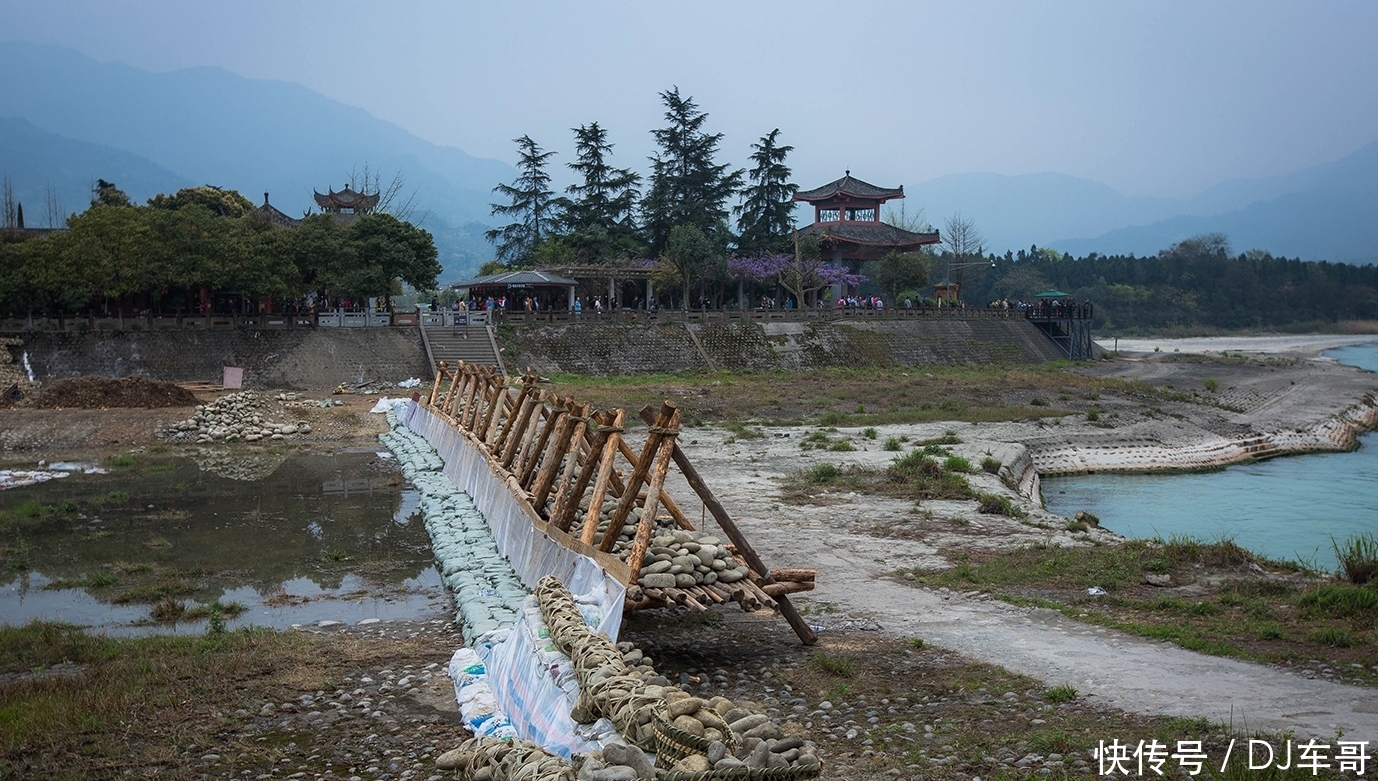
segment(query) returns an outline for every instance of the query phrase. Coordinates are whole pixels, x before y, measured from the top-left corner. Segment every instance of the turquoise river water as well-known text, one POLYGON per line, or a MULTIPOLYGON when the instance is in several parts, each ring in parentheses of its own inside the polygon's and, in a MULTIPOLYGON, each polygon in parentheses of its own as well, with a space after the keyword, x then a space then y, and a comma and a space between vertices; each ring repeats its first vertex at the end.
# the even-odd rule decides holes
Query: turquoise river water
MULTIPOLYGON (((1378 533, 1378 431, 1361 435, 1359 450, 1352 452, 1296 456, 1231 467, 1217 472, 1174 475, 1102 474, 1045 478, 1042 483, 1045 503, 1049 511, 1069 516, 1082 509, 1096 514, 1104 527, 1131 538, 1186 536, 1207 541, 1227 537, 1246 548, 1274 559, 1294 560, 1323 569, 1333 569, 1336 563, 1331 540, 1341 541, 1357 533, 1378 533)), ((1325 353, 1343 363, 1378 372, 1378 343, 1336 349, 1325 353)))

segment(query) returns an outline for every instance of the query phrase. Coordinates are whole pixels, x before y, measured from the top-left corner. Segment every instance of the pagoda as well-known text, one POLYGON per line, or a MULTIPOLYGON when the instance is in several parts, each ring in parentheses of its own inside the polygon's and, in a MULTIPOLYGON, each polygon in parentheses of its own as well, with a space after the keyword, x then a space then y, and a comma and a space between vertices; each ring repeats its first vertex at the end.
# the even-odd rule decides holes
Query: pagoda
POLYGON ((817 188, 796 193, 793 200, 807 202, 815 208, 815 221, 809 226, 799 231, 800 236, 815 235, 817 239, 822 257, 838 265, 846 264, 855 272, 863 261, 878 260, 893 252, 911 252, 925 245, 937 244, 941 241, 938 231, 915 233, 881 221, 881 207, 886 201, 905 198, 902 186, 895 189, 878 187, 853 177, 848 169, 844 177, 817 188))
POLYGON ((338 192, 329 190, 327 194, 322 194, 313 190, 313 195, 316 203, 323 213, 331 214, 337 222, 344 224, 352 221, 359 216, 372 213, 376 208, 380 199, 380 193, 368 194, 354 191, 350 185, 346 184, 343 190, 338 192))

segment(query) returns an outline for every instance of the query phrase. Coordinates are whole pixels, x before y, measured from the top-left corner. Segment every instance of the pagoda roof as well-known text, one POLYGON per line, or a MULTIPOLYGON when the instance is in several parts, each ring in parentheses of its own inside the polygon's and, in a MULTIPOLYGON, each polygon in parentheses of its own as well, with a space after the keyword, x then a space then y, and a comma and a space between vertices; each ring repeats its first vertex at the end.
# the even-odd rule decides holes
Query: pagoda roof
POLYGON ((812 202, 826 200, 842 195, 850 196, 855 198, 887 200, 905 197, 902 186, 896 189, 878 187, 851 176, 849 170, 843 177, 815 189, 798 192, 792 200, 812 202))
POLYGON ((268 193, 265 193, 264 203, 259 207, 255 209, 252 213, 266 219, 270 224, 282 227, 295 227, 299 226, 301 221, 288 215, 270 204, 268 200, 268 193))
POLYGON ((347 208, 364 211, 370 210, 376 207, 381 196, 377 193, 371 194, 355 192, 348 185, 341 191, 329 190, 326 195, 313 190, 313 196, 318 206, 323 209, 342 208, 347 208))
POLYGON ((821 242, 850 244, 871 247, 880 247, 906 250, 941 242, 938 231, 923 233, 916 233, 882 222, 836 222, 834 223, 815 223, 799 231, 800 235, 816 235, 821 242))
POLYGON ((553 286, 572 287, 579 284, 574 280, 546 271, 523 270, 525 271, 511 271, 477 277, 453 284, 454 288, 466 288, 496 286, 553 286))

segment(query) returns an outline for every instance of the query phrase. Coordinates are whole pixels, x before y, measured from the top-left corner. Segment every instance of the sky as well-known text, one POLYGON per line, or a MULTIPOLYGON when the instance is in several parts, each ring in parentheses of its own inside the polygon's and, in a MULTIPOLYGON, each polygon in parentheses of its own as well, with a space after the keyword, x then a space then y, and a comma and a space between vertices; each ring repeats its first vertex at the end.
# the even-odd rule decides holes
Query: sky
POLYGON ((527 133, 566 163, 573 157, 571 128, 595 120, 608 129, 616 164, 643 171, 654 147, 649 131, 663 123, 659 93, 675 85, 709 113, 708 130, 723 133, 722 159, 746 167, 751 143, 778 127, 798 183, 807 189, 851 172, 881 186, 916 183, 947 174, 980 171, 1011 175, 1052 171, 1101 181, 1129 195, 1188 197, 1226 179, 1284 174, 1340 158, 1378 137, 1378 2, 903 2, 764 2, 701 0, 690 2, 462 2, 426 0, 304 2, 252 0, 222 3, 157 0, 0 0, 0 38, 62 45, 96 58, 155 71, 214 65, 248 77, 294 82, 363 109, 438 144, 456 146, 474 155, 515 161, 514 138, 527 133))

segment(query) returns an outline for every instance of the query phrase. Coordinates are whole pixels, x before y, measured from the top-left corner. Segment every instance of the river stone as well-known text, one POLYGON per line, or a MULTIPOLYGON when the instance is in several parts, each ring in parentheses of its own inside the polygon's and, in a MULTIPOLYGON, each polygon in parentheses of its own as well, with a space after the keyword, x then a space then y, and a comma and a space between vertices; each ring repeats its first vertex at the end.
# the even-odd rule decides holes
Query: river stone
POLYGON ((642 567, 641 572, 642 576, 666 572, 672 568, 672 564, 668 561, 658 560, 648 565, 642 567))
POLYGON ((683 731, 699 737, 703 737, 704 728, 703 724, 692 716, 682 715, 673 719, 672 724, 683 731))
POLYGON ((671 770, 692 773, 705 772, 711 770, 712 766, 707 757, 699 754, 691 754, 675 762, 671 770))
POLYGON ((725 583, 732 583, 742 580, 746 575, 745 571, 738 569, 728 569, 718 573, 718 581, 725 583))
POLYGON ((676 576, 666 573, 656 573, 644 575, 639 579, 639 583, 644 587, 651 588, 672 588, 676 586, 676 576))

